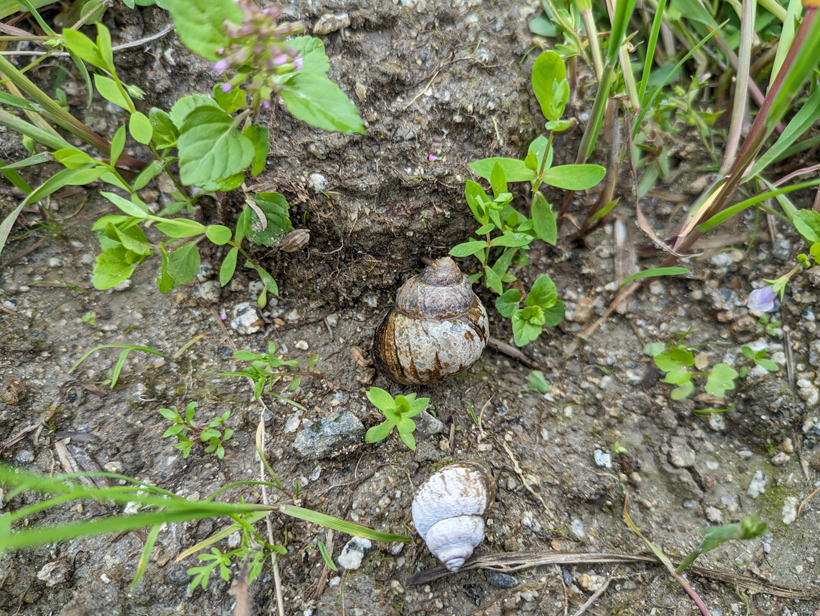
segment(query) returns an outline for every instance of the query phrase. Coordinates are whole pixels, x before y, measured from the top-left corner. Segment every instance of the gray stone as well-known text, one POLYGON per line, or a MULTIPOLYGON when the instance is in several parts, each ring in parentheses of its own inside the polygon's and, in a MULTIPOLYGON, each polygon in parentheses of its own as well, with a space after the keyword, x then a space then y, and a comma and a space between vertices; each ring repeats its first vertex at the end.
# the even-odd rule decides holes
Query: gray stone
POLYGON ((496 588, 503 589, 511 589, 517 587, 520 583, 519 579, 511 575, 497 571, 485 570, 485 577, 490 585, 496 588))
POLYGON ((367 539, 359 537, 353 537, 344 547, 340 555, 337 559, 337 563, 345 569, 350 570, 355 570, 359 568, 366 552, 372 547, 372 543, 367 539))
POLYGON ((668 456, 669 462, 674 466, 680 468, 690 468, 694 466, 696 458, 696 454, 689 446, 685 438, 681 437, 673 437, 670 442, 670 448, 668 456))
POLYGON ((199 290, 200 297, 208 303, 214 304, 219 302, 221 295, 221 286, 217 280, 207 280, 201 284, 199 290))
POLYGON ((230 323, 230 327, 239 333, 245 335, 249 335, 260 331, 264 325, 264 321, 259 317, 255 307, 246 301, 237 305, 233 310, 233 318, 230 323))
POLYGON ((300 456, 310 459, 320 459, 333 457, 344 453, 351 446, 362 442, 365 432, 362 422, 352 413, 345 411, 337 411, 313 424, 308 428, 300 432, 295 439, 294 446, 300 456))
POLYGON ((69 573, 69 566, 66 560, 59 560, 45 564, 37 574, 37 578, 45 583, 48 588, 67 581, 69 573))
POLYGON ((422 433, 431 435, 441 433, 444 428, 443 423, 425 410, 415 418, 418 427, 417 429, 422 433))
POLYGON ((594 449, 594 457, 596 465, 600 467, 608 468, 612 468, 612 459, 610 454, 605 452, 600 449, 594 449))

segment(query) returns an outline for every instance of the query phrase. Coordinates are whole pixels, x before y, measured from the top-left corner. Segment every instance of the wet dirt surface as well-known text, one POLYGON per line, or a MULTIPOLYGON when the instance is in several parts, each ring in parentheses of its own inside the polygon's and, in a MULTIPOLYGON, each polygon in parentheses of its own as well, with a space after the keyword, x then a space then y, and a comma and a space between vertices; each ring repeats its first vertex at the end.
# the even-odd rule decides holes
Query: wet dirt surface
MULTIPOLYGON (((367 136, 348 136, 311 130, 278 109, 269 118, 272 140, 267 170, 251 184, 254 190, 280 190, 292 204, 291 219, 311 230, 310 248, 294 254, 256 252, 280 283, 281 295, 260 312, 259 332, 244 335, 230 324, 255 301, 259 286, 243 273, 220 292, 207 264, 193 284, 162 296, 156 288, 154 265, 137 268, 131 285, 121 291, 95 292, 89 282, 98 245, 89 225, 106 208, 95 187, 50 203, 64 223, 65 238, 15 229, 0 264, 44 240, 35 250, 0 270, 0 384, 18 380, 26 387, 14 404, 0 402, 0 442, 5 442, 58 406, 48 430, 33 431, 0 453, 3 461, 46 473, 62 472, 55 447, 65 441, 75 456, 192 498, 202 498, 230 482, 259 479, 254 442, 259 413, 266 413, 269 461, 285 483, 299 482, 303 506, 415 539, 404 547, 374 543, 357 570, 327 572, 317 546, 328 534, 316 525, 274 516, 274 538, 288 546, 280 565, 287 614, 552 614, 575 613, 611 574, 615 578, 588 612, 600 614, 694 614, 697 610, 677 583, 654 567, 601 565, 539 567, 509 575, 469 570, 420 586, 409 585, 413 574, 439 565, 414 533, 409 511, 413 493, 432 471, 453 460, 482 462, 498 481, 480 554, 534 550, 645 553, 647 548, 622 520, 624 490, 630 490, 630 515, 646 537, 677 562, 701 541, 696 529, 759 513, 771 527, 761 541, 726 543, 697 563, 741 574, 751 560, 770 581, 820 591, 820 512, 810 499, 795 520, 797 507, 817 488, 820 465, 819 347, 814 311, 820 280, 812 271, 794 280, 779 328, 766 335, 745 306, 752 281, 777 277, 789 268, 799 239, 779 229, 773 243, 766 229, 744 255, 754 216, 725 227, 709 252, 688 262, 692 277, 654 282, 637 293, 625 316, 614 315, 570 356, 564 354, 582 326, 601 314, 614 293, 612 224, 608 223, 584 245, 536 246, 518 275, 528 289, 541 272, 552 276, 568 309, 568 321, 524 349, 541 366, 552 389, 545 395, 525 391, 529 368, 489 349, 469 372, 433 388, 397 386, 367 366, 373 334, 401 282, 421 266, 420 257, 440 257, 475 228, 461 193, 472 159, 521 153, 543 124, 527 85, 531 61, 527 3, 366 2, 293 4, 289 14, 311 24, 327 13, 348 13, 351 26, 325 36, 332 77, 353 98, 366 122, 367 136), (728 413, 695 416, 694 409, 717 408, 699 386, 695 398, 674 403, 642 347, 691 328, 690 343, 726 343, 701 347, 706 364, 742 365, 741 343, 765 349, 781 370, 772 376, 754 372, 729 396, 736 406, 728 413), (375 446, 360 442, 331 459, 303 459, 293 447, 298 432, 335 411, 348 411, 369 428, 382 420, 363 392, 371 385, 430 398, 436 418, 418 428, 414 453, 393 436, 375 446), (266 412, 243 380, 218 375, 241 368, 233 349, 263 350, 275 340, 283 356, 303 362, 316 353, 323 378, 304 379, 291 398, 308 408, 305 412, 265 395, 266 412), (168 426, 157 410, 196 401, 199 420, 233 412, 226 425, 235 430, 223 461, 197 447, 186 460, 162 434, 168 426), (74 372, 68 372, 83 353, 99 344, 149 344, 166 358, 132 352, 114 390, 105 383, 118 358, 114 349, 95 352, 74 372), (84 292, 36 282, 59 281, 82 287, 84 292), (200 335, 179 357, 173 353, 200 335)), ((109 615, 232 614, 236 588, 214 575, 206 590, 187 590, 195 557, 177 563, 178 554, 227 525, 222 519, 170 525, 161 532, 144 580, 130 588, 147 532, 78 540, 3 556, 0 562, 0 614, 109 615)), ((169 106, 179 95, 210 90, 214 73, 169 36, 143 50, 127 50, 120 58, 124 76, 148 92, 146 105, 169 106)), ((111 12, 111 27, 124 43, 157 32, 168 22, 159 10, 111 12)), ((690 575, 691 582, 714 614, 745 614, 748 607, 731 586, 690 575)), ((121 512, 123 508, 87 503, 30 516, 29 524, 79 521, 121 512)), ((820 603, 754 595, 750 613, 814 615, 820 603)), ((267 568, 249 589, 253 614, 275 610, 272 576, 267 568)), ((660 228, 680 203, 664 192, 644 205, 660 228)), ((493 310, 494 296, 476 288, 489 310, 492 336, 510 341, 510 325, 493 310)), ((117 120, 99 101, 87 113, 98 132, 111 136, 117 120)), ((701 161, 683 152, 677 191, 684 192, 701 161)), ((0 500, 4 513, 36 501, 30 494, 0 500)), ((224 498, 260 502, 259 490, 234 488, 224 498)), ((3 135, 3 159, 23 158, 18 142, 3 135)), ((569 162, 580 132, 556 146, 569 162)), ((337 559, 349 537, 336 533, 332 555, 337 559)), ((206 205, 198 215, 213 223, 219 212, 206 205)), ((216 249, 203 260, 216 268, 223 255, 216 249)), ((4 212, 16 202, 11 191, 0 196, 4 212)), ((227 202, 224 216, 235 216, 237 203, 227 202)))

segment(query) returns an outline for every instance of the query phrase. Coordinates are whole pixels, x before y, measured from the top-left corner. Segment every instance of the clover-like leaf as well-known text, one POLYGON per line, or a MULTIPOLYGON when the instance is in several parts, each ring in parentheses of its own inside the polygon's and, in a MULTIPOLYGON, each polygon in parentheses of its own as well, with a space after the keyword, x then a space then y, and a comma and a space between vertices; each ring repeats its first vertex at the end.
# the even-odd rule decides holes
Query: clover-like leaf
POLYGON ((717 397, 725 397, 726 391, 736 388, 735 380, 740 374, 727 364, 719 363, 712 370, 708 378, 704 389, 710 394, 717 397))

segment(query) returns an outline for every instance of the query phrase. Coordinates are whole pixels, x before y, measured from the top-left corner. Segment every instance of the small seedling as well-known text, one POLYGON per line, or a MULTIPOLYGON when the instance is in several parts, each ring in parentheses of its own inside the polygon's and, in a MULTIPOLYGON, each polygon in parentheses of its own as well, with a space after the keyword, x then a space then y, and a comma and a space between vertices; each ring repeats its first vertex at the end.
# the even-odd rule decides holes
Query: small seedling
POLYGON ((258 399, 265 391, 266 384, 268 384, 267 393, 283 401, 304 410, 303 406, 273 391, 274 382, 281 377, 293 377, 287 388, 287 392, 294 392, 300 385, 303 377, 321 376, 318 372, 312 370, 320 358, 316 353, 308 359, 308 372, 289 371, 289 368, 299 367, 300 360, 287 360, 276 356, 277 344, 271 340, 268 344, 268 352, 260 354, 244 350, 233 352, 234 357, 251 364, 240 372, 234 372, 220 373, 221 376, 239 376, 249 378, 254 384, 254 399, 258 399))
POLYGON ((542 371, 534 370, 528 376, 527 388, 523 391, 533 391, 540 394, 545 394, 550 390, 550 386, 545 377, 542 371))
POLYGON ((386 420, 380 424, 369 429, 365 436, 366 442, 373 443, 381 441, 388 437, 392 432, 394 427, 398 430, 399 437, 411 451, 416 449, 413 433, 416 427, 415 422, 410 419, 425 410, 429 402, 429 398, 423 398, 416 400, 416 394, 398 395, 395 399, 385 390, 372 386, 366 394, 371 403, 383 412, 386 420))
POLYGON ((186 406, 184 418, 180 415, 176 406, 172 409, 162 408, 159 413, 174 424, 163 433, 163 438, 176 436, 179 442, 174 447, 182 451, 184 459, 188 457, 195 442, 209 443, 204 453, 215 453, 220 460, 225 456, 224 444, 232 437, 234 431, 228 428, 223 431, 217 430, 231 415, 231 411, 227 410, 218 418, 212 421, 206 426, 199 426, 194 421, 196 402, 191 402, 186 406))
POLYGON ((681 400, 692 394, 695 388, 692 376, 707 376, 707 380, 704 386, 706 392, 721 399, 726 396, 726 391, 735 389, 736 385, 735 381, 741 375, 728 364, 722 363, 716 364, 710 372, 692 371, 695 361, 694 350, 701 346, 721 343, 706 343, 690 346, 683 343, 692 330, 674 336, 667 342, 668 346, 660 342, 650 343, 644 346, 644 353, 652 357, 658 369, 667 373, 664 381, 677 386, 671 392, 672 400, 681 400))
POLYGON ((747 540, 754 539, 764 534, 767 529, 767 522, 760 520, 756 515, 751 517, 747 516, 742 518, 741 522, 717 527, 706 527, 698 530, 704 534, 704 539, 696 549, 690 553, 677 569, 677 573, 682 573, 687 568, 701 555, 715 549, 727 541, 734 540, 747 540))
POLYGON ((97 318, 96 312, 90 311, 92 312, 85 313, 81 318, 81 322, 87 323, 94 328, 96 325, 96 316, 97 318))
MULTIPOLYGON (((163 357, 164 354, 150 347, 130 344, 109 344, 96 347, 83 354, 71 368, 69 372, 73 371, 88 357, 96 351, 107 348, 119 348, 124 349, 119 358, 110 376, 110 388, 113 389, 117 382, 126 359, 131 351, 140 351, 163 357)), ((97 317, 94 313, 89 313, 95 316, 89 318, 89 322, 97 317)))
POLYGON ((496 300, 496 308, 501 315, 511 319, 515 344, 520 347, 525 346, 539 337, 544 327, 553 327, 563 320, 565 309, 564 303, 558 299, 557 288, 548 275, 541 275, 536 281, 524 301, 524 308, 519 307, 522 297, 521 292, 517 289, 511 289, 507 291, 496 300))
MULTIPOLYGON (((745 358, 753 362, 755 366, 760 366, 769 372, 777 372, 779 369, 778 365, 773 361, 765 357, 767 352, 766 348, 755 352, 748 345, 744 345, 740 348, 745 358)), ((748 375, 749 369, 745 366, 741 368, 740 373, 741 378, 744 378, 748 375)))

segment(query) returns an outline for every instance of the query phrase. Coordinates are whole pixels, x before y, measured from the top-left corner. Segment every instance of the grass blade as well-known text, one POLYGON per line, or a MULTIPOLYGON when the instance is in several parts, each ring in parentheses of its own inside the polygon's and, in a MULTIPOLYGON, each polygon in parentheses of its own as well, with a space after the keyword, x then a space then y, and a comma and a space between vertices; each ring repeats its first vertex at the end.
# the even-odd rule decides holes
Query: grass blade
POLYGON ((651 68, 654 61, 654 57, 661 26, 662 24, 664 11, 667 0, 660 0, 654 16, 647 48, 646 54, 638 95, 640 101, 644 100, 647 86, 651 72, 651 68))
POLYGON ((638 272, 626 278, 618 287, 621 288, 633 281, 639 279, 654 277, 669 276, 687 274, 691 271, 683 267, 663 267, 649 269, 638 272))
POLYGON ((379 532, 369 528, 314 511, 307 509, 290 505, 284 505, 279 508, 285 514, 335 530, 351 535, 358 536, 384 542, 410 542, 410 538, 403 535, 397 535, 379 532))
POLYGON ((143 576, 147 567, 150 557, 152 551, 159 533, 162 528, 163 524, 158 524, 153 527, 147 537, 145 545, 139 561, 136 573, 131 585, 131 589, 133 590, 139 582, 143 576))

